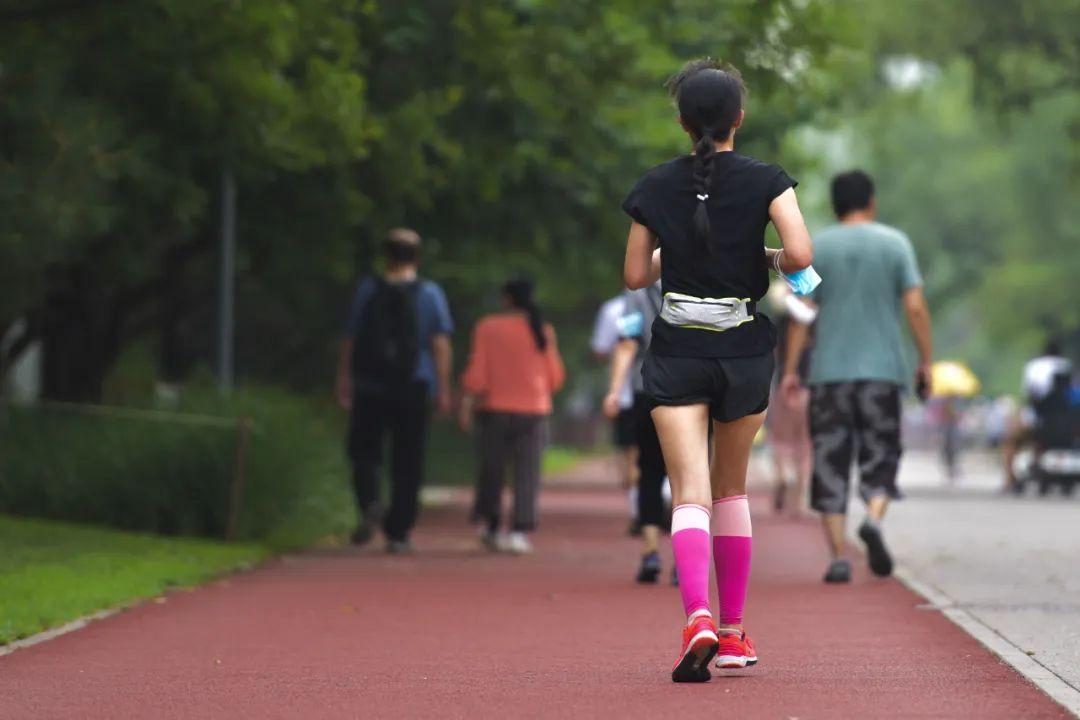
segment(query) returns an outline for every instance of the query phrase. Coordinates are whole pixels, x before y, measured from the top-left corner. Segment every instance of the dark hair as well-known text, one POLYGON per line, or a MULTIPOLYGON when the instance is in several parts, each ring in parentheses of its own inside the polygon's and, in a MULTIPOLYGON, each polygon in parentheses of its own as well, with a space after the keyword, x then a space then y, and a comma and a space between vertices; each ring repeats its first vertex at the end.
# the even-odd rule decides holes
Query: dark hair
POLYGON ((1046 341, 1042 354, 1045 356, 1062 356, 1062 346, 1060 342, 1057 338, 1051 338, 1046 341))
POLYGON ((421 239, 417 232, 408 228, 394 228, 388 232, 383 242, 383 252, 388 261, 397 264, 414 264, 420 261, 421 239))
POLYGON ((868 209, 874 197, 874 183, 868 174, 860 170, 852 170, 837 175, 832 179, 831 190, 832 205, 835 214, 839 219, 853 211, 868 209))
POLYGON ((526 311, 531 329, 538 349, 542 351, 546 349, 547 339, 544 330, 544 323, 539 308, 535 305, 534 294, 534 286, 531 280, 524 278, 518 278, 507 281, 502 287, 502 291, 514 307, 526 311))
POLYGON ((694 148, 695 158, 693 174, 694 188, 698 201, 693 220, 696 236, 709 247, 710 230, 707 203, 712 182, 712 162, 715 155, 715 142, 727 140, 739 118, 745 94, 745 86, 738 70, 709 58, 688 62, 680 72, 667 81, 666 86, 675 101, 683 123, 695 140, 694 148))

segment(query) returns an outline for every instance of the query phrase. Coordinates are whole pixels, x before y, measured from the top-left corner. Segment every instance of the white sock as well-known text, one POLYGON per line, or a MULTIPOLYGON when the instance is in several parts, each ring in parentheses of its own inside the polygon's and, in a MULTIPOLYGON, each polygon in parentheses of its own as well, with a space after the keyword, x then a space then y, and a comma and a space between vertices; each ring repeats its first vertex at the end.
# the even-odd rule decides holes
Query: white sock
POLYGON ((638 489, 635 485, 627 490, 631 518, 637 518, 638 514, 638 489))

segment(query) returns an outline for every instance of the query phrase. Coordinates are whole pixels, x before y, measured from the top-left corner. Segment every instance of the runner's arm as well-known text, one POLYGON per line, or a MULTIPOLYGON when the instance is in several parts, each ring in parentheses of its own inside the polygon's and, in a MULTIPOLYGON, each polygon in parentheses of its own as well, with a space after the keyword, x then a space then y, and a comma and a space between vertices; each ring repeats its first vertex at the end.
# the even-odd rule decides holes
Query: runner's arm
MULTIPOLYGON (((783 273, 788 274, 804 269, 811 264, 813 257, 813 247, 811 238, 806 226, 793 188, 789 188, 771 202, 769 206, 769 216, 780 237, 783 248, 783 255, 781 259, 780 268, 783 273)), ((771 259, 768 249, 765 254, 771 259)))
POLYGON ((916 285, 905 290, 902 297, 903 308, 919 355, 919 367, 917 371, 917 376, 928 382, 930 365, 932 361, 932 332, 930 312, 928 308, 922 286, 916 285))
POLYGON ((631 289, 639 289, 647 287, 655 282, 660 276, 660 254, 657 247, 657 236, 645 226, 633 221, 628 235, 626 255, 624 265, 624 280, 627 287, 631 289))
POLYGON ((788 324, 785 361, 782 375, 783 381, 790 383, 789 377, 793 378, 796 383, 798 382, 798 366, 807 345, 809 334, 809 325, 797 321, 793 321, 788 324))
POLYGON ((619 398, 620 392, 626 381, 638 349, 636 339, 622 339, 613 351, 612 357, 608 392, 604 400, 603 407, 605 415, 610 418, 614 418, 619 412, 619 398))
POLYGON ((439 414, 444 415, 449 414, 451 407, 451 379, 452 357, 452 346, 449 334, 440 333, 433 336, 431 342, 431 347, 435 363, 437 388, 436 401, 436 408, 439 414))
POLYGON ((353 338, 344 338, 340 345, 337 368, 335 393, 340 406, 345 409, 350 409, 352 404, 353 386, 350 369, 351 369, 354 344, 353 338))
POLYGON ((547 347, 545 353, 550 386, 552 392, 558 392, 563 386, 566 379, 566 371, 565 366, 558 348, 557 337, 553 326, 549 324, 545 329, 545 333, 547 337, 547 347))

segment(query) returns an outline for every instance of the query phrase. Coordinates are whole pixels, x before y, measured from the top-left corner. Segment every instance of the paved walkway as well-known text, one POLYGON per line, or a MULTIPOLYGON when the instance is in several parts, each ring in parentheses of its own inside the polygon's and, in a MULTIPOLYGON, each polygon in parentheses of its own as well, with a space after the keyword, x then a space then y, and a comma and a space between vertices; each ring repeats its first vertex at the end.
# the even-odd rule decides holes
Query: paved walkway
MULTIPOLYGON (((5 718, 574 718, 678 718, 707 713, 734 718, 1063 718, 1066 713, 935 611, 920 608, 920 601, 896 582, 870 579, 860 570, 852 587, 826 587, 818 581, 824 561, 817 524, 777 520, 761 511, 755 523, 755 564, 747 617, 762 659, 755 669, 728 673, 700 686, 673 686, 668 675, 681 624, 677 591, 667 586, 641 588, 631 584, 637 545, 624 536, 624 502, 615 492, 563 483, 545 494, 536 556, 521 559, 479 553, 459 505, 425 512, 414 558, 389 558, 373 550, 306 553, 160 603, 149 603, 53 641, 0 658, 0 717, 5 718)), ((577 475, 602 473, 595 464, 577 475)))
POLYGON ((964 475, 953 484, 943 477, 935 455, 923 452, 906 453, 901 472, 901 485, 909 497, 890 509, 885 531, 898 560, 924 582, 948 596, 953 607, 962 608, 1074 689, 1072 704, 1077 708, 1080 695, 1080 497, 1038 497, 1031 493, 1021 498, 1000 493, 1002 475, 996 455, 970 452, 963 459, 964 475))

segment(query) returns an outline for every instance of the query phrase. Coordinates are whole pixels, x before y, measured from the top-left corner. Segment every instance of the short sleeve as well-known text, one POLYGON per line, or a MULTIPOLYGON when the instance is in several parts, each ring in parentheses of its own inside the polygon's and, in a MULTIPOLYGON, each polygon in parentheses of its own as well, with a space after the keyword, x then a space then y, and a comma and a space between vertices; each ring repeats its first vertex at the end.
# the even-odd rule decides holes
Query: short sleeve
POLYGON ((432 334, 437 335, 444 334, 448 335, 453 333, 453 322, 447 299, 444 292, 440 286, 432 282, 427 285, 428 295, 431 301, 433 313, 432 334))
POLYGON ((590 343, 592 351, 598 355, 607 355, 611 353, 618 339, 618 330, 617 321, 623 306, 622 299, 607 302, 602 307, 596 318, 590 343))
POLYGON ((910 240, 903 236, 898 264, 899 280, 899 285, 901 290, 905 291, 914 287, 921 287, 924 282, 919 269, 915 252, 910 240))
POLYGON ((784 170, 778 166, 771 166, 772 172, 767 189, 769 203, 789 189, 797 186, 798 182, 794 179, 784 170))
POLYGON ((359 283, 355 292, 347 314, 344 330, 346 336, 351 337, 355 337, 359 332, 359 328, 363 312, 373 293, 375 288, 375 283, 370 277, 364 279, 359 283))
POLYGON ((622 208, 626 214, 630 216, 633 221, 645 226, 649 228, 650 208, 650 199, 647 189, 646 178, 642 177, 632 188, 622 204, 622 208))

